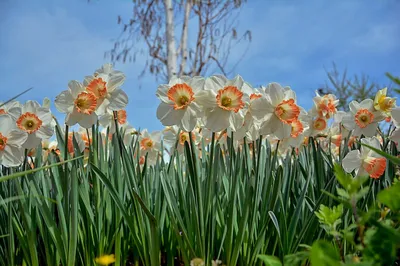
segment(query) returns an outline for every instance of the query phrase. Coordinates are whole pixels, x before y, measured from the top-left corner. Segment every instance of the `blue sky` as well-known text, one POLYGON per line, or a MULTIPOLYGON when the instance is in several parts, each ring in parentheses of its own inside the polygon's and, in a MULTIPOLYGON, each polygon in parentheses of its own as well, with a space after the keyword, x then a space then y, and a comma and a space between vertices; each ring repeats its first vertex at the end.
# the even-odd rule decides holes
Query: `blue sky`
MULTIPOLYGON (((292 0, 248 0, 239 17, 241 29, 251 29, 253 38, 249 51, 236 69, 236 73, 242 75, 245 80, 256 86, 274 81, 290 86, 297 92, 299 104, 309 109, 315 89, 324 84, 326 79, 325 68, 330 69, 331 63, 335 61, 339 69, 347 68, 350 73, 364 73, 380 84, 389 83, 384 74, 387 70, 396 75, 400 75, 399 55, 400 51, 400 23, 398 16, 400 9, 400 0, 343 0, 339 1, 307 0, 298 1, 292 0)), ((5 100, 30 87, 35 89, 20 98, 21 102, 30 99, 41 101, 46 96, 53 100, 59 92, 66 89, 69 79, 82 80, 84 76, 90 74, 108 60, 104 58, 104 52, 112 48, 115 39, 119 34, 121 29, 117 24, 117 15, 127 18, 131 15, 132 3, 128 0, 93 0, 89 3, 85 0, 38 0, 34 1, 14 0, 0 0, 0 54, 1 92, 0 101, 5 100)), ((153 76, 146 76, 140 80, 136 79, 146 63, 144 58, 139 58, 136 63, 116 63, 116 68, 125 72, 127 79, 123 87, 129 96, 128 119, 133 126, 153 130, 162 129, 161 125, 156 118, 155 113, 159 102, 155 95, 158 83, 153 76)), ((241 53, 242 48, 232 51, 233 56, 241 53)), ((63 119, 63 116, 53 109, 58 118, 63 119)))

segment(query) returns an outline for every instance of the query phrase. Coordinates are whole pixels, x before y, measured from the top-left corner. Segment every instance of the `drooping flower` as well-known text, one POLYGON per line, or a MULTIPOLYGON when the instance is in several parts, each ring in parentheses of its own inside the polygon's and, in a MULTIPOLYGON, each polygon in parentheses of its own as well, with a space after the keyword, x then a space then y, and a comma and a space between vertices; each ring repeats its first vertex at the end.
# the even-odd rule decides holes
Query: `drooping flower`
POLYGON ((69 89, 62 92, 56 97, 55 101, 55 105, 58 111, 66 114, 65 125, 72 126, 78 123, 81 126, 85 128, 89 128, 97 122, 98 117, 96 113, 97 101, 96 96, 92 93, 86 91, 84 86, 80 82, 72 80, 74 81, 70 81, 68 85, 69 89))
POLYGON ((49 109, 45 107, 41 107, 39 103, 35 101, 28 101, 22 106, 21 113, 16 122, 17 127, 28 135, 27 141, 23 144, 23 148, 28 149, 36 148, 40 144, 41 140, 51 138, 54 132, 54 128, 52 125, 52 115, 49 109))
MULTIPOLYGON (((163 131, 163 140, 165 145, 170 147, 171 153, 171 155, 174 151, 175 145, 177 145, 177 149, 178 153, 182 154, 184 152, 184 148, 186 141, 189 145, 190 141, 189 133, 179 129, 176 125, 171 127, 166 127, 163 131)), ((192 140, 193 140, 195 145, 199 144, 200 138, 199 132, 196 129, 191 132, 192 140)))
MULTIPOLYGON (((109 128, 109 133, 111 134, 115 133, 116 129, 115 121, 114 118, 114 114, 112 111, 108 110, 101 116, 100 115, 99 121, 100 125, 104 127, 105 128, 109 128)), ((126 125, 127 121, 127 112, 124 110, 118 110, 120 111, 116 111, 116 117, 119 127, 126 125)))
POLYGON ((0 102, 0 115, 4 114, 8 114, 9 115, 16 121, 21 114, 21 109, 22 105, 17 101, 9 101, 11 102, 4 103, 0 102))
POLYGON ((3 113, 0 117, 0 165, 7 167, 12 167, 20 165, 23 161, 23 151, 22 146, 26 141, 29 136, 25 133, 17 129, 15 122, 11 116, 3 113))
POLYGON ((196 76, 192 78, 185 76, 179 78, 173 77, 169 83, 169 84, 160 85, 157 90, 156 95, 161 101, 161 102, 157 110, 157 117, 164 126, 177 126, 181 129, 187 132, 192 131, 196 125, 199 117, 201 117, 201 109, 197 102, 197 93, 203 90, 205 81, 204 78, 196 76))
POLYGON ((375 97, 374 102, 374 106, 375 110, 382 112, 383 115, 387 117, 390 117, 391 110, 395 107, 396 103, 396 98, 387 97, 387 88, 385 88, 383 89, 378 91, 375 97))
MULTIPOLYGON (((342 165, 345 171, 349 173, 355 171, 357 175, 361 176, 364 175, 368 175, 372 178, 376 179, 380 177, 385 171, 386 167, 386 159, 380 155, 369 148, 364 146, 362 146, 360 150, 353 150, 348 153, 343 160, 342 165)), ((377 149, 381 149, 379 141, 375 136, 371 138, 365 138, 361 139, 361 142, 377 149)))
POLYGON ((252 104, 254 107, 252 113, 259 120, 263 121, 260 127, 260 135, 267 135, 272 134, 281 140, 290 137, 292 130, 292 123, 299 119, 300 112, 300 108, 296 103, 296 94, 288 87, 283 88, 279 83, 271 83, 265 88, 263 88, 264 91, 261 97, 255 100, 252 104))
POLYGON ((312 114, 321 118, 328 119, 330 119, 337 112, 337 108, 336 108, 339 102, 333 94, 327 94, 322 96, 317 93, 316 91, 316 95, 313 99, 314 105, 312 110, 311 113, 312 114))
POLYGON ((350 112, 342 118, 342 123, 345 128, 349 130, 354 130, 352 135, 359 137, 363 135, 367 137, 371 137, 375 135, 377 130, 378 124, 383 118, 381 114, 374 109, 373 101, 370 99, 366 99, 359 103, 356 101, 352 101, 349 106, 350 108, 350 112))
POLYGON ((105 64, 99 69, 95 71, 94 75, 85 77, 83 84, 87 91, 93 93, 96 98, 96 106, 97 112, 100 116, 105 113, 108 108, 112 111, 116 111, 124 109, 128 103, 128 98, 126 94, 123 90, 119 88, 125 81, 125 75, 121 72, 113 69, 111 64, 105 64))
POLYGON ((243 86, 249 86, 240 76, 236 76, 234 79, 230 80, 223 76, 218 75, 207 78, 205 82, 205 89, 201 91, 197 94, 197 100, 204 110, 204 123, 207 128, 214 132, 218 132, 227 129, 229 129, 234 132, 243 126, 244 118, 249 102, 249 96, 243 92, 243 86))

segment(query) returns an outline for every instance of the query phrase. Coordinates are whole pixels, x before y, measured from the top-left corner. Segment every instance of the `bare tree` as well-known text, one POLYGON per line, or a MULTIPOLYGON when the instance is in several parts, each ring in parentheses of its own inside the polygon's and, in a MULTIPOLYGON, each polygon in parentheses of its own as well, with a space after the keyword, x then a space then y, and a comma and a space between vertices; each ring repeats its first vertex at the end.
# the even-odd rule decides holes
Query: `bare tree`
POLYGON ((231 49, 241 41, 247 42, 246 48, 242 50, 243 56, 251 40, 251 33, 248 29, 240 37, 237 30, 239 13, 246 0, 133 0, 133 7, 132 18, 125 22, 119 15, 118 22, 123 27, 122 32, 116 41, 113 48, 105 56, 110 56, 112 61, 120 61, 124 62, 131 61, 135 62, 138 54, 147 55, 146 65, 140 76, 148 72, 164 80, 168 80, 173 76, 192 75, 204 75, 211 67, 228 76, 233 70, 242 57, 236 57, 234 63, 229 56, 231 49))
POLYGON ((348 77, 346 68, 341 74, 338 70, 334 62, 331 70, 325 70, 328 77, 328 80, 323 88, 319 89, 319 93, 326 94, 331 93, 335 95, 339 100, 338 108, 348 111, 349 107, 349 103, 353 100, 355 100, 359 102, 363 100, 368 98, 373 99, 377 91, 383 87, 376 83, 370 80, 368 76, 364 74, 359 75, 355 75, 352 77, 348 77))

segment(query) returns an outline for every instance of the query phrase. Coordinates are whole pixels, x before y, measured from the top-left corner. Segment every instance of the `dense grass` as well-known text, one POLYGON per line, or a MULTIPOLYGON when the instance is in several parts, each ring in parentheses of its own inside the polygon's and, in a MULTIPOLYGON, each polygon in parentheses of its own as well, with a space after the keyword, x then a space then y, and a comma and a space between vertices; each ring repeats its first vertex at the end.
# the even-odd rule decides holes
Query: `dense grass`
MULTIPOLYGON (((209 266, 212 260, 220 260, 228 266, 241 265, 262 265, 256 255, 269 254, 282 258, 286 255, 302 250, 302 244, 311 245, 314 240, 324 238, 325 234, 314 213, 321 204, 331 206, 336 204, 330 194, 335 194, 338 185, 334 175, 334 163, 339 163, 348 151, 347 144, 342 145, 339 156, 333 155, 319 139, 310 139, 309 144, 298 151, 294 150, 283 155, 278 154, 265 139, 235 147, 229 136, 227 148, 222 148, 214 134, 209 145, 195 145, 193 141, 185 142, 184 153, 175 152, 167 162, 161 155, 155 165, 139 162, 140 147, 136 138, 126 146, 122 139, 123 132, 117 131, 111 139, 103 137, 96 125, 91 130, 93 139, 88 151, 80 153, 75 139, 75 154, 67 154, 64 130, 57 126, 56 131, 61 155, 38 147, 33 161, 34 168, 27 162, 19 168, 1 168, 0 187, 0 265, 94 265, 96 257, 106 254, 115 254, 115 265, 190 265, 191 259, 200 258, 209 266), (42 161, 44 151, 50 153, 46 161, 42 161)), ((392 183, 396 169, 392 163, 388 163, 385 174, 378 180, 371 179, 366 183, 371 189, 358 203, 361 210, 374 204, 377 193, 392 183)), ((384 136, 382 150, 397 156, 396 146, 384 136)), ((345 252, 351 252, 351 246, 344 245, 345 252)), ((352 216, 347 214, 345 224, 350 222, 352 216)))

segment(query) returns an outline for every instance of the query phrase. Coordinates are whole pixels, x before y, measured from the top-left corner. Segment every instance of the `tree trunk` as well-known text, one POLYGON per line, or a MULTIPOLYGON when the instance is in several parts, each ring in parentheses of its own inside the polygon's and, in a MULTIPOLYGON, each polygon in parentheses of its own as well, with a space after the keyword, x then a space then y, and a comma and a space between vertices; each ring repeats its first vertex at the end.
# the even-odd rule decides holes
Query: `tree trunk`
POLYGON ((164 0, 165 9, 166 13, 166 29, 167 51, 167 67, 168 79, 170 80, 173 76, 177 75, 177 60, 174 29, 174 13, 172 0, 164 0))
POLYGON ((181 50, 182 52, 179 76, 183 75, 185 70, 188 53, 187 47, 188 35, 188 29, 189 19, 191 8, 191 0, 186 0, 184 18, 182 31, 181 42, 181 50))

